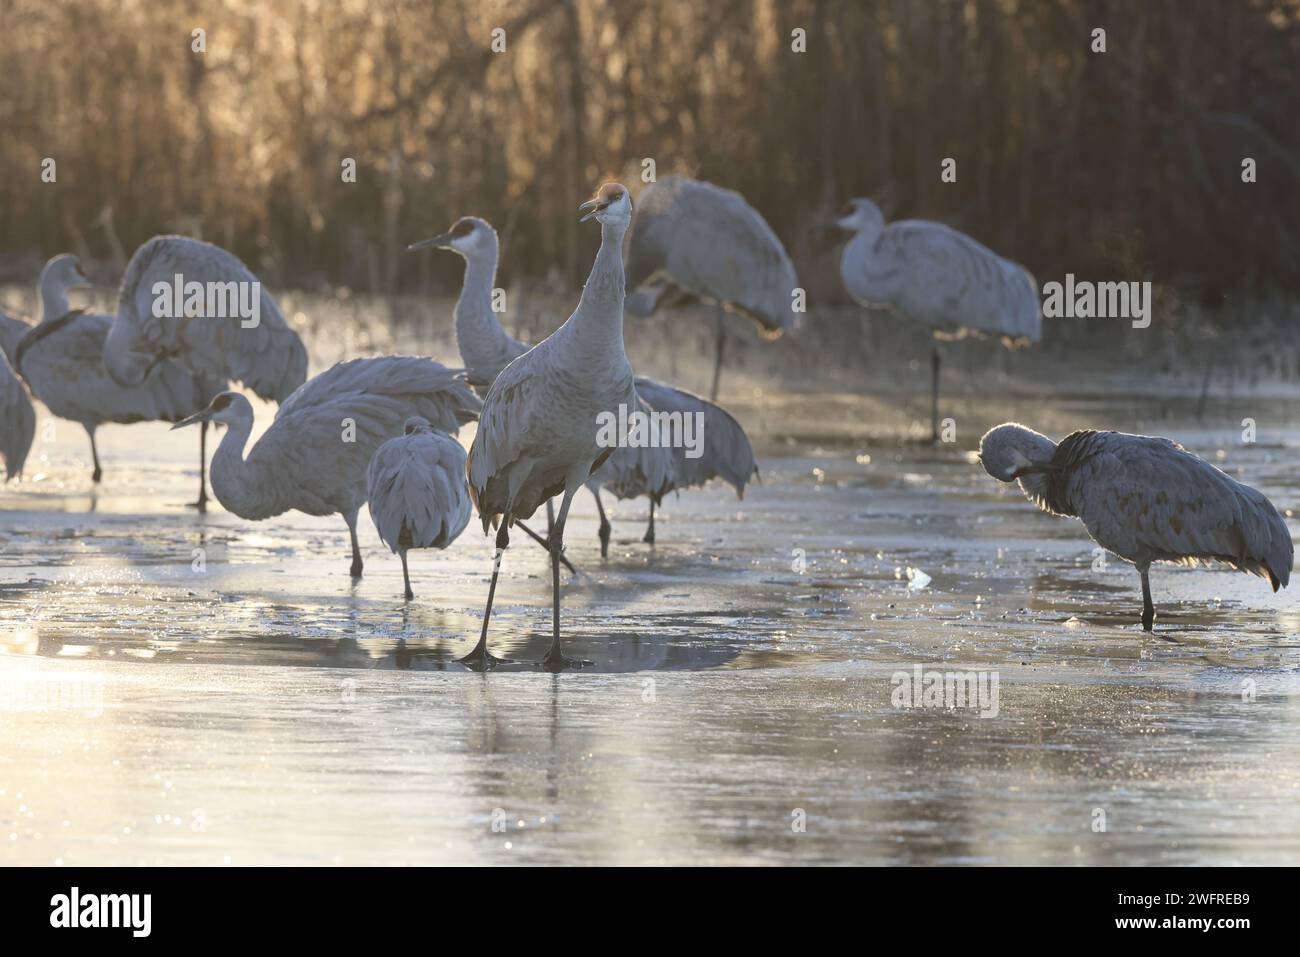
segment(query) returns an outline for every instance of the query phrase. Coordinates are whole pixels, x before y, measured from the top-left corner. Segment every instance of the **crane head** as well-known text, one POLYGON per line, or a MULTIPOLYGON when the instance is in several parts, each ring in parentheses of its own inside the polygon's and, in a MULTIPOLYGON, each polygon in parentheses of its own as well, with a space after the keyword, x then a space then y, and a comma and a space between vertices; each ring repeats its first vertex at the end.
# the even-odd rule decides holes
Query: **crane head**
POLYGON ((1045 436, 1031 429, 1015 423, 1006 423, 993 428, 982 437, 978 454, 981 464, 990 475, 1000 481, 1009 483, 1025 477, 1054 471, 1052 460, 1057 445, 1045 436))
POLYGON ((632 215, 632 204, 631 195, 625 187, 617 183, 606 183, 600 187, 595 197, 579 206, 579 211, 584 213, 579 222, 595 218, 603 224, 619 225, 626 226, 630 224, 632 215))
POLYGON ((453 250, 467 257, 477 252, 496 248, 496 233, 492 226, 484 220, 477 217, 460 217, 448 231, 428 239, 411 244, 407 247, 409 252, 429 248, 440 248, 453 250))
POLYGON ((40 285, 50 284, 63 290, 89 287, 91 284, 83 270, 77 257, 70 254, 61 254, 50 259, 43 269, 40 278, 40 285))
POLYGON ((872 200, 865 198, 854 198, 849 201, 835 220, 836 227, 849 232, 858 233, 876 231, 884 226, 884 218, 880 209, 872 200))
POLYGON ((428 420, 420 416, 411 416, 405 420, 404 427, 404 435, 410 435, 418 433, 423 434, 432 434, 433 429, 428 420))
POLYGON ((253 417, 252 407, 247 398, 236 392, 229 391, 220 393, 214 397, 208 407, 174 424, 172 430, 199 423, 213 421, 231 425, 243 422, 252 423, 253 417))

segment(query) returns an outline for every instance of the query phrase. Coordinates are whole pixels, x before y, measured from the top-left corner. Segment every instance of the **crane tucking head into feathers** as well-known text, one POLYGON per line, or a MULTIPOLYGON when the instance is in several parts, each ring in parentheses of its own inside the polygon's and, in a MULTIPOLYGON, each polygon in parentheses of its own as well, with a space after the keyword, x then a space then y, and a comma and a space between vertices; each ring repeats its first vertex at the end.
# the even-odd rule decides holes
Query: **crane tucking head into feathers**
POLYGON ((990 430, 981 438, 978 457, 985 470, 998 481, 1009 483, 1019 481, 1022 491, 1038 504, 1043 505, 1047 495, 1049 474, 1057 470, 1052 462, 1058 446, 1051 439, 1027 427, 1014 423, 1005 423, 990 430))
POLYGON ((410 435, 418 433, 425 434, 433 434, 433 429, 428 420, 421 416, 412 416, 407 418, 404 424, 404 435, 410 435))
POLYGON ((839 229, 855 233, 877 231, 884 226, 884 217, 882 211, 872 200, 865 198, 855 198, 850 200, 835 220, 835 224, 839 229))

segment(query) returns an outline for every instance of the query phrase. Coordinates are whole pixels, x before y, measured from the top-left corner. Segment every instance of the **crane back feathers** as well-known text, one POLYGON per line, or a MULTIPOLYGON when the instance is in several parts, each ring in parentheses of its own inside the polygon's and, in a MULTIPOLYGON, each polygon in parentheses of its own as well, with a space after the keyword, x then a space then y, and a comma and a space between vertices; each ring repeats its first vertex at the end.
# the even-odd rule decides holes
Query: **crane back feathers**
POLYGON ((1095 541, 1116 555, 1141 567, 1155 561, 1203 565, 1217 560, 1268 580, 1275 591, 1288 584, 1294 551, 1289 528, 1271 502, 1257 490, 1238 481, 1168 439, 1080 429, 1059 442, 1041 482, 1021 482, 1027 493, 1045 512, 1080 518, 1095 541))

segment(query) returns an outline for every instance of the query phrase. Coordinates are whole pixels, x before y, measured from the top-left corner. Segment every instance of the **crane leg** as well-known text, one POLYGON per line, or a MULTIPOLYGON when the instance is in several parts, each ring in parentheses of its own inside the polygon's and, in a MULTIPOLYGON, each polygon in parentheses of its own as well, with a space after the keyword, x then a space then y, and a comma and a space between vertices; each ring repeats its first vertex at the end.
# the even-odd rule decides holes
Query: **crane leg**
POLYGON ((350 573, 353 578, 359 578, 362 574, 363 566, 356 529, 357 517, 357 511, 353 510, 349 513, 345 513, 344 517, 349 529, 352 555, 352 561, 350 569, 350 573))
MULTIPOLYGON (((549 539, 541 536, 532 530, 522 522, 516 521, 515 526, 525 532, 534 541, 549 552, 550 548, 549 543, 549 539)), ((561 556, 561 563, 576 577, 578 573, 574 567, 565 557, 561 556)))
POLYGON ((652 497, 650 501, 650 507, 648 527, 642 541, 653 546, 655 543, 655 501, 652 497))
POLYGON ((608 547, 611 535, 612 529, 604 510, 602 500, 598 489, 592 489, 600 518, 600 525, 598 531, 601 547, 601 558, 607 558, 608 552, 608 547))
POLYGON ((404 578, 405 590, 404 596, 407 601, 412 600, 414 596, 410 583, 407 556, 407 550, 403 549, 400 553, 404 578))
POLYGON ((1155 614, 1149 583, 1149 565, 1138 567, 1141 579, 1143 596, 1142 627, 1145 631, 1152 632, 1155 614))
POLYGON ((715 358, 710 396, 711 401, 717 402, 726 340, 724 318, 724 311, 720 305, 716 307, 715 318, 716 337, 715 346, 715 358))
POLYGON ((209 421, 205 420, 201 422, 200 439, 200 493, 198 498, 194 503, 189 503, 188 507, 192 507, 201 512, 206 512, 208 497, 206 491, 206 437, 209 425, 209 421))
POLYGON ((563 533, 568 513, 574 494, 590 473, 589 463, 585 468, 572 471, 566 481, 566 488, 557 520, 550 537, 550 545, 552 561, 553 609, 552 644, 541 664, 548 671, 557 671, 569 668, 590 665, 589 661, 568 658, 562 654, 560 634, 560 596, 559 575, 560 559, 563 548, 563 533))
POLYGON ((938 422, 938 405, 940 370, 940 356, 937 344, 933 344, 931 364, 932 368, 932 413, 931 417, 932 423, 932 442, 937 444, 940 440, 938 422))
POLYGON ((92 478, 92 483, 99 483, 102 478, 102 468, 98 456, 95 435, 93 429, 87 428, 87 431, 90 441, 93 465, 92 478))
POLYGON ((500 568, 504 553, 509 544, 508 517, 503 516, 496 536, 493 568, 480 636, 475 648, 468 654, 458 660, 473 670, 486 671, 507 660, 491 655, 487 650, 486 643, 492 607, 500 568))

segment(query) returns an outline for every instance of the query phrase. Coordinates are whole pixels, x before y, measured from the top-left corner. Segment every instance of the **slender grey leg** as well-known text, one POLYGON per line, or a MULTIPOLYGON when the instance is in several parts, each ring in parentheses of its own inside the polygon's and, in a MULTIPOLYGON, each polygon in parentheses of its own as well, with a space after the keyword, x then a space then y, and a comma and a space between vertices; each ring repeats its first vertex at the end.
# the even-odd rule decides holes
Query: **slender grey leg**
POLYGON ((1151 594, 1149 580, 1149 566, 1139 566, 1143 595, 1142 625, 1145 631, 1152 632, 1155 614, 1151 594))
POLYGON ((599 489, 593 489, 593 495, 594 495, 600 518, 600 524, 598 532, 599 538, 601 545, 601 558, 607 558, 608 548, 612 530, 603 507, 599 489))
POLYGON ((652 497, 650 501, 650 509, 648 526, 644 536, 643 541, 653 546, 655 543, 655 501, 652 497))
POLYGON ((200 438, 200 494, 196 502, 190 503, 190 507, 194 507, 201 512, 205 512, 208 499, 206 491, 206 438, 209 422, 205 420, 201 423, 200 438))
POLYGON ((402 564, 405 587, 405 594, 404 596, 407 601, 412 600, 414 596, 410 583, 407 558, 407 550, 402 548, 400 555, 402 564))
POLYGON ((467 655, 458 661, 475 670, 488 670, 505 661, 490 654, 487 650, 486 644, 491 612, 501 564, 505 550, 509 544, 508 521, 507 516, 502 516, 501 523, 496 536, 493 568, 480 636, 475 648, 467 655))
POLYGON ((715 320, 716 332, 715 353, 715 359, 710 397, 712 401, 717 402, 720 383, 720 377, 723 361, 726 337, 725 335, 724 312, 720 304, 716 307, 715 320))
MULTIPOLYGON (((523 531, 539 545, 549 552, 550 548, 548 540, 532 530, 522 522, 516 521, 515 526, 523 531)), ((561 556, 561 562, 572 574, 577 575, 576 568, 563 556, 561 556)))
POLYGON ((560 595, 559 572, 560 559, 563 548, 563 534, 568 512, 575 489, 566 488, 558 517, 550 538, 550 545, 552 561, 553 609, 553 623, 552 642, 549 650, 541 664, 546 670, 557 671, 572 667, 581 667, 591 663, 565 657, 561 650, 560 627, 560 595))
POLYGON ((932 442, 939 443, 938 410, 939 385, 940 373, 940 356, 937 343, 932 345, 932 442))
POLYGON ((357 511, 343 514, 348 526, 350 534, 352 557, 352 563, 350 569, 350 573, 353 578, 359 578, 362 574, 363 566, 356 529, 357 517, 357 511))
POLYGON ((91 446, 93 463, 92 482, 99 483, 102 478, 102 470, 99 458, 98 458, 95 434, 93 429, 87 428, 91 446))

